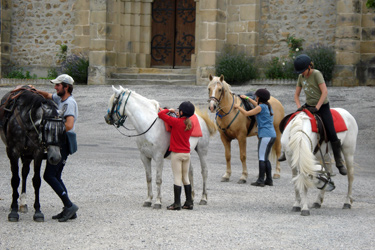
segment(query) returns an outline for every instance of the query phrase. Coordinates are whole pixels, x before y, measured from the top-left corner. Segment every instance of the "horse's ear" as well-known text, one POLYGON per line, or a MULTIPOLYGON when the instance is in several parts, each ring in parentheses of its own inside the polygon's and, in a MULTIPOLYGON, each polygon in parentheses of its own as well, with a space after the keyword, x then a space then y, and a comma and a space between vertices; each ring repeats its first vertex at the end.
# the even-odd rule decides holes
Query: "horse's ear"
POLYGON ((223 82, 224 80, 224 75, 221 75, 220 77, 220 81, 223 82))
POLYGON ((112 84, 112 88, 115 93, 118 94, 120 93, 120 90, 116 89, 112 84))
POLYGON ((209 80, 212 81, 213 80, 213 76, 210 74, 209 76, 209 80))

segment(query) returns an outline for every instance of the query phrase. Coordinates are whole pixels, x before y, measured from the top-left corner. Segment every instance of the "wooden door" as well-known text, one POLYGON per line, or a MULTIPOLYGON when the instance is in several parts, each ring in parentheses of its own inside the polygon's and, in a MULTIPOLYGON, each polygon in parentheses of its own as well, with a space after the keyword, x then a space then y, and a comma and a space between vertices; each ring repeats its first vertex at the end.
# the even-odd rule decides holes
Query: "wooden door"
POLYGON ((155 0, 152 6, 152 30, 151 53, 151 65, 154 67, 178 68, 185 67, 190 67, 191 63, 191 54, 193 54, 195 49, 195 0, 155 0))

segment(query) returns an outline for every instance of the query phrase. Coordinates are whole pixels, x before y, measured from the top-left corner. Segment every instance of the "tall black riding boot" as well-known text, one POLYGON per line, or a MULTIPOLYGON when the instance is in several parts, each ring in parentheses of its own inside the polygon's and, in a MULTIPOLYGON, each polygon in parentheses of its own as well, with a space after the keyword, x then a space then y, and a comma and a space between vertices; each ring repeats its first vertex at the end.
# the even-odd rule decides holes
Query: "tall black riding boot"
POLYGON ((272 169, 271 164, 269 160, 267 160, 266 163, 266 176, 265 185, 272 186, 273 186, 272 173, 272 169))
POLYGON ((264 161, 259 161, 259 173, 258 180, 255 182, 251 183, 251 185, 256 186, 264 187, 265 186, 264 179, 266 168, 266 162, 264 161))
POLYGON ((180 186, 174 185, 174 203, 166 208, 169 210, 181 210, 181 203, 180 199, 182 187, 180 186))
POLYGON ((189 185, 184 185, 184 188, 186 197, 186 201, 185 204, 181 207, 184 209, 192 210, 193 208, 192 192, 192 188, 190 183, 189 185))
POLYGON ((334 156, 336 164, 336 166, 338 169, 341 175, 347 175, 347 170, 344 164, 344 162, 341 155, 341 142, 342 141, 338 140, 334 142, 331 142, 332 149, 334 156))

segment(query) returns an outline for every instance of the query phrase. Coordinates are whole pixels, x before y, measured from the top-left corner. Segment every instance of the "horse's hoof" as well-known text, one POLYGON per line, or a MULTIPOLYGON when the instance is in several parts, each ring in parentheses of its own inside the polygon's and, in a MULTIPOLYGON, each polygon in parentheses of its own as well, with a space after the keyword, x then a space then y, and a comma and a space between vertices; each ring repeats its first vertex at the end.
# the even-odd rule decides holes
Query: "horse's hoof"
POLYGON ((294 206, 292 209, 292 212, 300 212, 301 211, 301 207, 294 206))
POLYGON ((19 208, 19 212, 23 213, 27 213, 28 212, 28 208, 27 204, 23 205, 20 205, 19 208))
POLYGON ((273 179, 280 179, 280 174, 275 173, 273 176, 273 179))
POLYGON ((152 203, 150 202, 144 202, 143 207, 151 207, 152 203))
POLYGON ((313 203, 312 208, 316 208, 317 209, 321 208, 321 204, 320 204, 316 202, 317 203, 313 203))
POLYGON ((244 184, 248 181, 241 179, 236 183, 240 184, 244 184))
POLYGON ((162 208, 161 204, 154 204, 153 209, 161 209, 162 208))
POLYGON ((301 216, 309 216, 310 215, 310 211, 308 210, 302 210, 301 212, 301 216))
POLYGON ((201 200, 199 204, 200 205, 207 205, 207 201, 205 200, 201 200))
POLYGON ((346 203, 343 205, 343 209, 351 209, 351 204, 346 203))
POLYGON ((18 222, 19 218, 19 214, 17 212, 13 211, 8 215, 8 221, 11 222, 18 222))
POLYGON ((222 177, 221 182, 229 182, 229 178, 225 177, 222 177))
POLYGON ((33 220, 36 222, 44 222, 44 217, 43 213, 39 212, 36 212, 33 217, 33 220))

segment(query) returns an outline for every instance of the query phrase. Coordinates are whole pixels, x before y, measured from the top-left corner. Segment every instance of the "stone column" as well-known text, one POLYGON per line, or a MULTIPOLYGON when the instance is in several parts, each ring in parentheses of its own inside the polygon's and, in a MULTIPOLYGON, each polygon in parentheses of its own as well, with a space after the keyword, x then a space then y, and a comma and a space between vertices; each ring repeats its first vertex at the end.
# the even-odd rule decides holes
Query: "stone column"
POLYGON ((0 44, 1 48, 0 53, 0 77, 3 77, 2 74, 5 68, 9 66, 10 62, 11 43, 10 42, 11 28, 11 24, 12 8, 11 10, 12 1, 10 0, 2 0, 1 3, 1 10, 0 8, 1 14, 0 18, 1 22, 1 26, 0 28, 1 33, 0 44))
POLYGON ((360 61, 361 57, 361 13, 362 5, 360 0, 337 0, 337 15, 335 44, 336 50, 336 66, 333 81, 333 86, 356 86, 360 83, 357 78, 356 69, 360 61))

